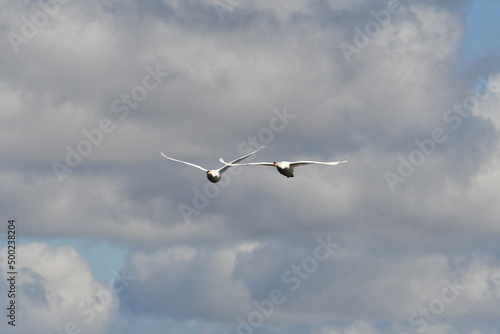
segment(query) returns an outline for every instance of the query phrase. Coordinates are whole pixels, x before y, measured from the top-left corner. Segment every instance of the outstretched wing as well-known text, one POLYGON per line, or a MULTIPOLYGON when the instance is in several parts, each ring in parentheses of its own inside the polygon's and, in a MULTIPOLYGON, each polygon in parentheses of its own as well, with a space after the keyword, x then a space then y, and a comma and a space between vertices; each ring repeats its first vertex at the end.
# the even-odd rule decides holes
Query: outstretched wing
POLYGON ((291 162, 290 165, 292 167, 311 164, 326 165, 337 165, 342 163, 346 163, 349 161, 345 160, 341 160, 343 161, 331 162, 326 162, 308 161, 301 161, 291 162))
POLYGON ((221 158, 218 160, 223 163, 227 166, 254 166, 258 165, 269 166, 275 166, 274 163, 264 162, 245 163, 241 164, 229 163, 226 162, 221 158))
POLYGON ((221 174, 226 171, 230 166, 231 168, 231 164, 235 164, 244 159, 256 153, 262 149, 266 147, 264 146, 262 146, 262 147, 250 153, 243 156, 232 161, 228 164, 225 164, 225 166, 219 169, 219 170, 221 174))
POLYGON ((198 165, 191 163, 175 159, 167 156, 161 152, 162 156, 170 160, 172 160, 178 162, 195 167, 204 171, 207 172, 208 170, 198 165))

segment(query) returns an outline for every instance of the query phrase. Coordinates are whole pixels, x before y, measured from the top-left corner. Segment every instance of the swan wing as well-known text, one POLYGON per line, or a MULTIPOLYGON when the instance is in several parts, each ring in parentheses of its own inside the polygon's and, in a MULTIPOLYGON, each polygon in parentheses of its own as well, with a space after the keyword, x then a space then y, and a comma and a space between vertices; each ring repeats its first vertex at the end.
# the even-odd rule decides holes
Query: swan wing
POLYGON ((266 162, 262 162, 244 163, 240 164, 232 163, 233 162, 229 163, 226 162, 221 158, 218 160, 223 163, 227 166, 254 166, 258 165, 269 166, 275 166, 274 163, 266 162))
POLYGON ((202 170, 206 172, 208 171, 208 170, 198 165, 191 163, 183 161, 166 156, 163 152, 161 152, 162 156, 170 160, 171 160, 185 164, 202 170))
POLYGON ((291 161, 290 166, 294 167, 304 165, 314 164, 323 165, 337 165, 342 163, 346 163, 349 161, 345 160, 341 160, 343 161, 331 162, 327 162, 309 161, 298 161, 292 162, 291 161))
POLYGON ((222 173, 226 171, 227 169, 231 167, 231 164, 235 164, 244 159, 256 153, 262 149, 266 147, 264 146, 263 146, 258 149, 250 153, 236 159, 232 161, 228 164, 225 164, 225 166, 219 169, 220 173, 222 173))

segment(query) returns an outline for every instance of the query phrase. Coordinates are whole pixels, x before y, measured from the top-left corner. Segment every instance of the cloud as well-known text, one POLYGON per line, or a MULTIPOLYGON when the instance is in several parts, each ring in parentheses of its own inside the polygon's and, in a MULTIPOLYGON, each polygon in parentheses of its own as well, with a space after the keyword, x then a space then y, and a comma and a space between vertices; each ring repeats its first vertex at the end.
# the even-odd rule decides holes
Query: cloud
POLYGON ((124 306, 133 313, 146 314, 158 314, 179 319, 199 318, 212 320, 221 318, 227 320, 245 307, 248 300, 247 292, 239 282, 232 279, 232 273, 237 254, 246 250, 243 244, 240 249, 234 248, 207 251, 184 247, 175 247, 167 249, 161 249, 153 254, 136 253, 131 256, 125 270, 133 275, 137 276, 137 280, 124 292, 124 306), (148 286, 147 291, 142 288, 148 286))
POLYGON ((373 334, 380 333, 374 327, 369 324, 365 322, 360 321, 344 328, 328 327, 323 328, 313 334, 373 334))
POLYGON ((244 319, 256 309, 253 305, 269 300, 273 291, 278 290, 284 292, 284 303, 275 305, 273 315, 265 321, 275 325, 286 325, 319 321, 353 321, 360 318, 369 319, 374 322, 384 319, 393 319, 415 329, 435 325, 437 317, 442 315, 451 320, 460 319, 466 322, 475 314, 494 320, 495 306, 499 300, 498 261, 485 254, 450 256, 437 253, 413 257, 392 255, 369 255, 358 249, 342 246, 325 262, 318 261, 316 268, 304 264, 306 258, 311 257, 314 251, 314 244, 307 247, 293 247, 282 242, 268 242, 264 244, 243 244, 230 248, 205 249, 198 251, 192 248, 174 247, 161 249, 154 253, 137 253, 131 256, 125 270, 138 277, 126 291, 122 300, 124 308, 133 313, 157 314, 180 321, 194 317, 207 320, 228 322, 239 317, 244 319), (313 270, 294 271, 295 266, 313 270))
MULTIPOLYGON (((35 242, 27 245, 18 246, 17 251, 16 300, 17 310, 16 329, 24 333, 37 331, 52 332, 66 331, 70 328, 101 333, 105 333, 117 304, 117 298, 113 299, 112 295, 104 284, 93 277, 89 264, 75 249, 69 246, 57 247, 35 242)), ((2 268, 7 268, 6 258, 3 254, 7 253, 6 248, 1 249, 0 263, 2 268)), ((2 279, 3 291, 6 287, 6 282, 2 279)))

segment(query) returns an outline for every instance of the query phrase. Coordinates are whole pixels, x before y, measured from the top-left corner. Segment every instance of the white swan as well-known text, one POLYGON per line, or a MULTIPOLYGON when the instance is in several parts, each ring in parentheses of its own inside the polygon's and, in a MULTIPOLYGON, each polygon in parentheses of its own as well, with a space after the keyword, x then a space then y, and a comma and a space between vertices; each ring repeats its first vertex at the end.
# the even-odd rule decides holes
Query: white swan
MULTIPOLYGON (((163 152, 160 153, 167 159, 186 164, 197 168, 202 170, 206 172, 208 180, 214 183, 217 183, 221 178, 222 173, 226 171, 231 166, 227 164, 219 169, 215 169, 209 170, 195 164, 183 161, 166 156, 163 152)), ((254 154, 264 148, 266 146, 262 146, 262 147, 235 160, 231 161, 231 164, 236 163, 248 157, 249 156, 254 154)))
POLYGON ((270 162, 261 162, 249 163, 237 164, 232 162, 228 163, 221 158, 219 160, 227 166, 250 166, 259 165, 266 166, 277 167, 279 173, 287 177, 294 177, 294 168, 298 166, 311 164, 328 165, 337 165, 342 163, 346 163, 349 161, 345 160, 334 162, 327 162, 305 161, 299 161, 291 162, 285 161, 269 163, 270 162))

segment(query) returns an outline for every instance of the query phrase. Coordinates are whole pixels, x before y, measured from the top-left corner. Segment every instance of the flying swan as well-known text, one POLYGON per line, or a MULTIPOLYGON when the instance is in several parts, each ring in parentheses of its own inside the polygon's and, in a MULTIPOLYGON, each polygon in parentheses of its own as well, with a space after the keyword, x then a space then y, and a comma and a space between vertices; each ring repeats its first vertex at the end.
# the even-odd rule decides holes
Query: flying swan
MULTIPOLYGON (((161 153, 165 158, 178 162, 183 163, 190 166, 195 167, 204 171, 207 173, 207 177, 210 182, 216 183, 221 179, 222 173, 226 171, 231 165, 227 164, 219 169, 215 169, 209 170, 195 164, 179 160, 166 156, 162 151, 161 153)), ((262 147, 256 150, 237 159, 230 162, 230 164, 234 164, 256 153, 265 147, 266 146, 262 146, 262 147)))
POLYGON ((266 166, 277 167, 278 172, 288 178, 290 177, 294 177, 294 168, 298 166, 305 165, 313 164, 326 165, 337 165, 341 163, 346 163, 349 161, 345 160, 334 162, 327 162, 305 161, 301 161, 291 162, 285 161, 269 163, 270 162, 262 162, 248 163, 238 164, 233 162, 227 163, 222 158, 218 159, 227 166, 250 166, 259 165, 266 166))

